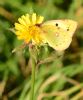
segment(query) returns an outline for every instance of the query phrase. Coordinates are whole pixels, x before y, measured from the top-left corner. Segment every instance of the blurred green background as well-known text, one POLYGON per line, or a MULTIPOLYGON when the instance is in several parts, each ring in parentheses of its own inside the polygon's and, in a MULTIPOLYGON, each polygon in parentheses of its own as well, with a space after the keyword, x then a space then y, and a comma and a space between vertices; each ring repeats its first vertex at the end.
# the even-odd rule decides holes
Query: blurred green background
POLYGON ((46 20, 59 19, 65 19, 69 18, 77 21, 78 23, 78 27, 73 38, 71 45, 66 51, 59 53, 47 46, 40 47, 38 50, 38 63, 36 69, 36 75, 35 92, 35 96, 34 100, 83 100, 83 0, 0 0, 0 100, 29 100, 31 80, 31 63, 30 56, 28 48, 28 45, 25 49, 21 50, 20 50, 13 54, 12 51, 14 48, 19 46, 23 43, 17 39, 15 35, 11 30, 14 26, 15 21, 22 15, 28 13, 36 12, 37 14, 42 15, 45 17, 45 22, 46 20))

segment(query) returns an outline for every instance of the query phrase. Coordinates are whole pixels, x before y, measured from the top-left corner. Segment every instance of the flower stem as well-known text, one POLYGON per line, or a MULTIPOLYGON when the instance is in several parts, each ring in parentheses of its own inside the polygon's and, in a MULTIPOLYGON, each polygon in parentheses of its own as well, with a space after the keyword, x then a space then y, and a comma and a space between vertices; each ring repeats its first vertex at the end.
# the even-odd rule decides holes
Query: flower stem
POLYGON ((33 52, 33 48, 31 47, 29 47, 30 54, 31 58, 32 72, 31 79, 31 89, 30 100, 34 100, 34 91, 35 79, 35 67, 36 63, 32 52, 33 52))

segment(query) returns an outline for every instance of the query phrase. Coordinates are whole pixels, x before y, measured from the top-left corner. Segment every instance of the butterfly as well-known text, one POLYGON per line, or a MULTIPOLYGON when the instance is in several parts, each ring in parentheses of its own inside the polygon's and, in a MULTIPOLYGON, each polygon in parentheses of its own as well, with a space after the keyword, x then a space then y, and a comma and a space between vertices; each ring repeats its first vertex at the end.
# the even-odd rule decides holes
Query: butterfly
POLYGON ((73 35, 77 27, 77 22, 69 19, 64 19, 66 20, 54 20, 48 21, 44 23, 40 26, 42 31, 44 32, 42 32, 45 43, 48 43, 49 45, 50 46, 56 50, 58 51, 62 51, 68 48, 72 40, 73 35))
MULTIPOLYGON (((44 43, 46 43, 51 47, 55 49, 57 51, 62 51, 68 48, 71 42, 72 42, 72 38, 77 27, 77 22, 73 20, 67 19, 63 19, 65 20, 53 20, 47 21, 41 24, 37 25, 40 29, 42 32, 40 33, 44 40, 43 39, 44 43)), ((26 45, 26 43, 24 43, 23 46, 22 46, 17 48, 12 51, 13 52, 14 52, 18 49, 21 49, 21 47, 24 48, 26 45)))

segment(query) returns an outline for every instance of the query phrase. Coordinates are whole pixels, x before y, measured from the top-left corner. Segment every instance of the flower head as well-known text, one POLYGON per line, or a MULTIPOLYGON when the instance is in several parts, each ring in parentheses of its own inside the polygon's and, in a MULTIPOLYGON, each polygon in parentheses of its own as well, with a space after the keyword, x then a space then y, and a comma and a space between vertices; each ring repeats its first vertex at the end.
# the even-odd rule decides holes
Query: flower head
POLYGON ((44 18, 43 16, 37 16, 36 13, 34 13, 30 15, 28 14, 24 15, 19 18, 18 19, 18 23, 15 23, 15 34, 16 34, 18 39, 23 40, 24 40, 25 43, 29 43, 30 41, 34 44, 41 44, 43 41, 43 37, 41 36, 41 32, 42 32, 39 26, 38 28, 38 25, 42 23, 44 18))

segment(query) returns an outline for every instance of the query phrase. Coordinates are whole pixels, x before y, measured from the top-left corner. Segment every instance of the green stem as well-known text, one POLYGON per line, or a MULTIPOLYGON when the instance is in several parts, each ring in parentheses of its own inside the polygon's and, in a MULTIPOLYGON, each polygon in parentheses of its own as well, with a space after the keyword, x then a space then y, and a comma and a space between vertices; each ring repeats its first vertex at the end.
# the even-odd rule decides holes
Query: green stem
POLYGON ((32 54, 33 50, 32 49, 34 48, 30 47, 29 48, 31 59, 32 70, 31 81, 31 89, 30 100, 33 100, 34 98, 34 91, 35 79, 35 60, 33 56, 33 52, 32 54))

